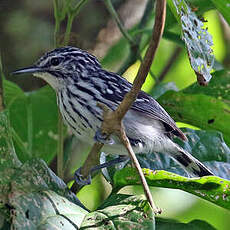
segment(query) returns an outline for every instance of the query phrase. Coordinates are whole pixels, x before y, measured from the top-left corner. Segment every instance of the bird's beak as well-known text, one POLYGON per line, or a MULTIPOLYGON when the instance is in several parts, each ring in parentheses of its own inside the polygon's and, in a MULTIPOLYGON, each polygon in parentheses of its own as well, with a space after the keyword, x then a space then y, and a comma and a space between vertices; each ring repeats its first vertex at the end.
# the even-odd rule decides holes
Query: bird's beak
POLYGON ((35 66, 30 66, 32 67, 28 67, 17 70, 11 73, 14 74, 18 74, 31 73, 44 72, 44 70, 39 67, 35 66))

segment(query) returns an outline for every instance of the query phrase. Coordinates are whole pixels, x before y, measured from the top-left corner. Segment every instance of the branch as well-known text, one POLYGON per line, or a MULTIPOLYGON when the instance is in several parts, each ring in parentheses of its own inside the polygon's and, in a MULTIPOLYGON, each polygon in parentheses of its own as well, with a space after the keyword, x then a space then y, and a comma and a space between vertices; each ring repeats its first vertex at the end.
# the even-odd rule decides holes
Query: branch
POLYGON ((149 71, 157 49, 163 32, 165 20, 166 6, 166 1, 164 0, 157 0, 156 7, 156 11, 155 22, 149 46, 147 50, 144 58, 142 62, 137 75, 133 83, 133 87, 132 88, 125 96, 123 100, 115 112, 120 118, 121 119, 123 118, 125 114, 130 108, 132 104, 136 99, 141 88, 146 78, 149 71))
POLYGON ((167 64, 162 71, 157 79, 156 85, 155 86, 164 80, 165 77, 168 72, 177 59, 180 54, 182 50, 182 48, 180 47, 176 47, 174 51, 170 57, 167 64))
MULTIPOLYGON (((122 75, 128 68, 129 67, 136 62, 137 58, 138 59, 142 62, 143 61, 141 55, 140 51, 140 47, 142 35, 144 33, 139 33, 135 38, 135 45, 131 46, 130 52, 128 57, 118 71, 118 74, 122 75)), ((151 0, 146 4, 145 9, 137 30, 142 30, 145 28, 148 21, 148 19, 151 13, 152 9, 154 9, 154 1, 151 0)))
POLYGON ((134 41, 132 39, 128 33, 127 32, 119 18, 119 15, 118 17, 117 13, 114 8, 111 2, 111 0, 104 0, 106 6, 116 23, 120 30, 123 35, 131 45, 135 45, 134 41))
MULTIPOLYGON (((102 104, 98 105, 104 110, 103 117, 103 122, 101 127, 102 133, 109 137, 109 135, 113 133, 117 134, 129 153, 131 159, 139 174, 144 188, 145 194, 147 198, 155 213, 160 213, 160 210, 156 208, 154 203, 148 186, 140 166, 133 151, 128 138, 125 133, 123 125, 122 120, 126 113, 130 108, 132 104, 136 99, 146 78, 152 63, 163 32, 165 20, 166 6, 166 0, 157 0, 156 9, 156 13, 155 22, 152 35, 149 46, 146 53, 137 75, 134 81, 132 89, 126 94, 123 100, 115 111, 111 111, 108 107, 102 104)), ((94 145, 88 157, 81 170, 82 176, 87 177, 89 173, 89 169, 93 166, 88 159, 97 157, 99 160, 99 152, 104 145, 97 142, 94 145), (90 155, 93 154, 93 156, 90 155)))

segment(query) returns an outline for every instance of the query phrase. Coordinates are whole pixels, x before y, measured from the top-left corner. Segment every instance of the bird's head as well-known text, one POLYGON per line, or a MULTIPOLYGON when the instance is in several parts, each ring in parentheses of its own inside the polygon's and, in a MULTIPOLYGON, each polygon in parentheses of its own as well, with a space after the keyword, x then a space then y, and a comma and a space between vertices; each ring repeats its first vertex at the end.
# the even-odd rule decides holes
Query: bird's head
POLYGON ((67 46, 69 47, 64 47, 55 49, 45 54, 32 66, 14 71, 13 74, 18 74, 31 73, 35 76, 43 79, 52 86, 55 90, 59 90, 60 88, 64 87, 68 84, 72 84, 81 80, 87 80, 90 72, 93 72, 102 67, 101 66, 97 59, 92 55, 87 52, 82 50, 78 48, 67 46))

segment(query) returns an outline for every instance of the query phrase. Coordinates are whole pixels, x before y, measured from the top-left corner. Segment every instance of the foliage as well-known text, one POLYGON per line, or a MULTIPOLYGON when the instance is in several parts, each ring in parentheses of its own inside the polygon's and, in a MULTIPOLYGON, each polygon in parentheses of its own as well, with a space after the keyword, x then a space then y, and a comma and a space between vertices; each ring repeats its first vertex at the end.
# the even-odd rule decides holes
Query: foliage
MULTIPOLYGON (((48 166, 58 154, 59 174, 63 176, 66 168, 70 175, 80 160, 71 157, 77 155, 73 146, 76 145, 75 139, 68 136, 68 132, 57 126, 58 120, 58 110, 56 104, 56 96, 49 86, 27 93, 23 92, 17 85, 5 79, 1 70, 3 81, 4 100, 6 107, 0 114, 0 227, 7 229, 11 227, 19 229, 54 229, 85 229, 92 227, 99 229, 128 229, 132 228, 149 229, 215 229, 211 224, 201 220, 194 220, 187 223, 182 223, 172 220, 155 217, 144 196, 119 194, 118 191, 129 185, 139 185, 139 177, 132 168, 123 166, 103 170, 105 178, 112 186, 112 192, 95 211, 90 212, 76 197, 68 188, 62 179, 68 182, 73 178, 59 178, 53 173, 48 166), (63 154, 62 152, 62 137, 62 133, 66 141, 63 154), (70 168, 69 163, 74 163, 70 168)), ((202 130, 184 129, 189 141, 185 143, 177 139, 175 141, 188 151, 192 153, 212 170, 216 176, 212 176, 200 178, 187 178, 185 172, 173 160, 162 154, 144 154, 138 158, 143 168, 148 184, 152 187, 160 187, 178 189, 188 192, 228 210, 230 209, 229 196, 230 144, 230 102, 229 85, 230 75, 228 70, 223 68, 223 63, 218 63, 212 53, 212 39, 205 27, 205 23, 201 15, 211 9, 216 9, 230 24, 229 9, 229 0, 219 1, 187 1, 168 0, 166 25, 163 38, 171 42, 171 51, 167 53, 168 47, 159 47, 165 54, 163 58, 153 64, 147 83, 150 94, 157 99, 175 120, 197 127, 202 130), (189 60, 192 68, 201 84, 210 82, 205 88, 195 83, 183 89, 173 83, 165 82, 164 73, 161 80, 157 79, 168 60, 173 53, 178 51, 178 47, 189 56, 177 60, 181 62, 184 71, 184 59, 189 60)), ((114 65, 120 62, 120 73, 132 66, 125 74, 131 76, 133 66, 137 67, 142 55, 145 51, 150 37, 150 28, 154 18, 152 1, 149 1, 140 23, 126 32, 110 1, 106 0, 105 5, 116 19, 124 36, 107 52, 101 63, 105 66, 114 65)), ((83 0, 76 2, 71 0, 63 1, 54 0, 54 9, 55 25, 54 34, 55 46, 68 44, 74 20, 89 1, 83 0), (61 40, 62 23, 67 22, 64 36, 61 40)), ((179 75, 181 71, 177 65, 171 75, 179 75)), ((102 161, 111 157, 102 155, 102 161)), ((84 159, 87 153, 83 152, 80 156, 84 159)), ((190 74, 183 78, 191 78, 190 74)), ((83 148, 77 150, 81 152, 83 148)))

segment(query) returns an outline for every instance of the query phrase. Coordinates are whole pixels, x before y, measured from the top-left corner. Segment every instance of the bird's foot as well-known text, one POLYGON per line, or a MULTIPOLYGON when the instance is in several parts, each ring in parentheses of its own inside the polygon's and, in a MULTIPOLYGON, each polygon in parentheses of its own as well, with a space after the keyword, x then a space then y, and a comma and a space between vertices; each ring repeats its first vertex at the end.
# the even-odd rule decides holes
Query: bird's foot
POLYGON ((101 142, 101 143, 110 145, 114 144, 114 140, 111 138, 107 138, 107 135, 102 133, 100 129, 96 131, 94 138, 95 141, 101 142))
POLYGON ((76 170, 74 174, 74 178, 75 180, 78 185, 82 185, 82 186, 91 184, 91 175, 89 174, 87 178, 84 178, 82 174, 81 173, 81 166, 80 168, 76 170))

